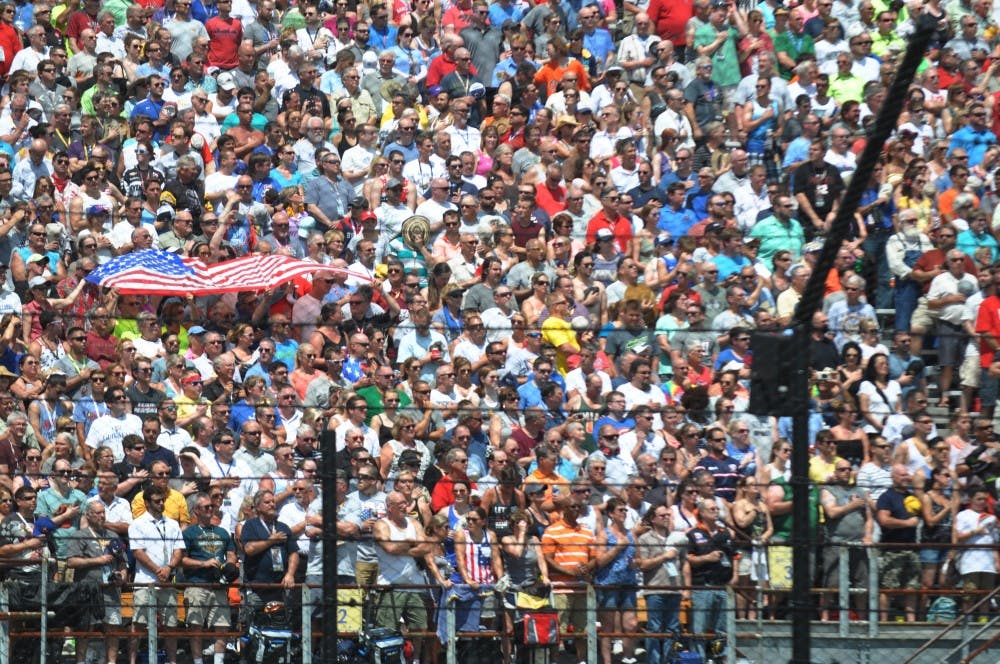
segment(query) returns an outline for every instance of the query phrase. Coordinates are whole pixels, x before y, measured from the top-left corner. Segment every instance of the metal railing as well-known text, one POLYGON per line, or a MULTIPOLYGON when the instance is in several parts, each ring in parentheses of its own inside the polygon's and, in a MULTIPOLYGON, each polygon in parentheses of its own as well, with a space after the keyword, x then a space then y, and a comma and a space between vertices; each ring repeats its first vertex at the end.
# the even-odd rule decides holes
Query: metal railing
MULTIPOLYGON (((833 609, 838 611, 837 632, 840 637, 856 636, 862 623, 869 638, 877 637, 887 617, 880 612, 879 595, 902 596, 915 594, 942 595, 978 599, 967 610, 948 624, 941 623, 941 631, 911 654, 902 664, 911 664, 960 626, 962 630, 960 643, 953 647, 948 657, 960 653, 967 663, 999 639, 992 633, 1000 619, 995 617, 981 625, 970 620, 969 616, 1000 596, 1000 587, 992 591, 932 590, 893 590, 879 587, 879 546, 838 542, 839 567, 836 588, 813 587, 812 592, 836 598, 833 609), (852 548, 863 548, 869 564, 867 582, 864 587, 851 587, 850 553, 852 548), (851 617, 852 599, 857 596, 866 596, 868 616, 851 617)), ((60 607, 50 606, 48 595, 50 560, 42 557, 39 592, 40 606, 38 611, 11 611, 7 582, 0 583, 0 664, 11 662, 12 639, 39 638, 41 664, 47 664, 51 639, 119 637, 126 639, 145 639, 149 652, 155 653, 160 637, 187 637, 191 636, 241 638, 247 633, 236 629, 224 631, 164 628, 157 624, 154 606, 132 606, 134 616, 139 611, 150 611, 145 626, 108 628, 104 631, 50 631, 50 619, 60 607), (11 620, 38 624, 38 633, 24 628, 11 633, 11 620)), ((354 591, 353 600, 338 599, 325 609, 344 608, 345 620, 338 623, 337 638, 354 639, 365 627, 363 616, 369 602, 382 588, 360 589, 356 586, 316 585, 302 584, 295 587, 301 598, 301 620, 295 631, 301 636, 302 661, 312 661, 316 641, 323 635, 314 626, 312 588, 322 588, 328 597, 335 597, 338 591, 354 591)), ((759 583, 726 588, 725 638, 728 652, 735 653, 739 640, 745 647, 756 640, 761 648, 760 661, 767 661, 763 650, 765 623, 764 599, 787 591, 781 588, 772 589, 759 583), (756 633, 738 633, 736 593, 753 593, 757 596, 756 633)), ((640 630, 633 633, 614 633, 607 629, 589 629, 584 633, 562 633, 563 638, 586 639, 587 662, 598 662, 600 638, 680 638, 685 640, 710 638, 705 634, 653 634, 640 630)), ((512 637, 502 629, 467 633, 456 630, 456 603, 445 603, 444 655, 448 664, 457 664, 457 644, 460 639, 512 637)), ((597 626, 599 616, 594 584, 554 584, 554 589, 571 587, 586 593, 586 625, 597 626)), ((682 592, 692 587, 628 586, 640 591, 682 592)), ((437 631, 409 632, 411 638, 438 638, 437 631)), ((279 586, 243 585, 243 589, 273 589, 279 586)), ((410 586, 415 590, 432 590, 438 586, 410 586)), ((964 545, 944 545, 951 549, 977 548, 964 545)), ((182 583, 176 586, 179 592, 187 585, 182 583)))

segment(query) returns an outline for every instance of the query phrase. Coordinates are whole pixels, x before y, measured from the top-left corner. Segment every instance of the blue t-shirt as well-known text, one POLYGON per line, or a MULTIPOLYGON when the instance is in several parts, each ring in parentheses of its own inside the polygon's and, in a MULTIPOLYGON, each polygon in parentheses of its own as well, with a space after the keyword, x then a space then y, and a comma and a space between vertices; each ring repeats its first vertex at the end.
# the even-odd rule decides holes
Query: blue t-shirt
MULTIPOLYGON (((235 551, 233 539, 227 531, 218 526, 211 526, 207 529, 197 524, 188 527, 182 533, 186 550, 186 556, 195 560, 204 561, 215 559, 224 564, 227 560, 227 554, 235 551)), ((219 570, 210 568, 185 569, 183 577, 185 581, 191 583, 220 583, 220 577, 219 570)))
MULTIPOLYGON (((876 510, 887 510, 893 518, 904 520, 916 516, 908 511, 905 505, 906 498, 912 494, 905 492, 900 492, 894 488, 890 488, 882 493, 877 502, 876 510)), ((917 527, 889 528, 882 527, 882 543, 916 543, 917 527)))
MULTIPOLYGON (((271 526, 266 525, 261 519, 256 517, 246 521, 242 532, 241 541, 245 548, 247 544, 266 540, 274 531, 283 532, 288 536, 284 544, 273 546, 256 555, 248 555, 245 558, 244 577, 247 583, 279 583, 288 569, 288 562, 292 553, 296 552, 297 548, 296 539, 287 525, 277 521, 271 526)), ((265 595, 265 592, 257 592, 258 595, 265 595)), ((267 591, 273 594, 279 591, 267 591)))

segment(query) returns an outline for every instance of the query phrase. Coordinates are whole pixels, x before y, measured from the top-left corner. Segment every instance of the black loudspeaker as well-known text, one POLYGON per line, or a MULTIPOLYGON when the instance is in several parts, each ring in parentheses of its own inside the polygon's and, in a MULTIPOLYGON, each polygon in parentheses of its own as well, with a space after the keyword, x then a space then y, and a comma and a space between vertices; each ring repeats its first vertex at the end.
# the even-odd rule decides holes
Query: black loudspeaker
MULTIPOLYGON (((796 409, 806 407, 803 394, 797 394, 793 387, 796 371, 796 355, 798 351, 795 341, 792 336, 769 333, 753 333, 751 340, 753 355, 751 370, 751 379, 749 411, 755 415, 788 416, 795 414, 796 409)), ((804 357, 798 360, 804 365, 808 359, 804 357)))

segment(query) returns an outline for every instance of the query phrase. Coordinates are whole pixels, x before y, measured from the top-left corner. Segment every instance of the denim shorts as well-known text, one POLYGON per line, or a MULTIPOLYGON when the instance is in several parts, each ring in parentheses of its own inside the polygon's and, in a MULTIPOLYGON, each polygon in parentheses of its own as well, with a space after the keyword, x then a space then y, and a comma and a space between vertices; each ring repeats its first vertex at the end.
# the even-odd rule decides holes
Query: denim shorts
POLYGON ((596 590, 596 599, 598 609, 612 610, 615 609, 621 610, 634 609, 637 607, 637 594, 635 590, 629 589, 603 589, 598 587, 596 590))
POLYGON ((948 548, 921 548, 919 551, 919 556, 921 564, 935 564, 940 565, 946 560, 948 553, 948 548))

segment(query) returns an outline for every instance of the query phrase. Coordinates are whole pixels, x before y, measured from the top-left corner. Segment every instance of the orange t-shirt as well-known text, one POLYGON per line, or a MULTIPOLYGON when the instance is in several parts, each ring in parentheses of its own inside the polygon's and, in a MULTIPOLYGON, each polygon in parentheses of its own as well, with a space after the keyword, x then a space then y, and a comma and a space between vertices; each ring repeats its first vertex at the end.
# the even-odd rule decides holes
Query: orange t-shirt
POLYGON ((546 97, 556 92, 563 75, 567 71, 575 73, 578 79, 577 84, 578 89, 584 91, 590 91, 589 80, 585 69, 581 63, 577 60, 570 58, 568 63, 564 68, 550 61, 544 64, 535 75, 534 82, 540 87, 544 86, 546 97))
MULTIPOLYGON (((585 564, 596 556, 596 538, 593 532, 585 525, 578 523, 575 527, 571 527, 565 520, 561 520, 547 527, 542 536, 542 549, 543 555, 552 556, 555 562, 561 566, 568 567, 580 564, 585 564)), ((550 570, 549 575, 552 581, 573 582, 579 579, 550 570)), ((571 592, 571 589, 557 589, 553 592, 571 592)))

